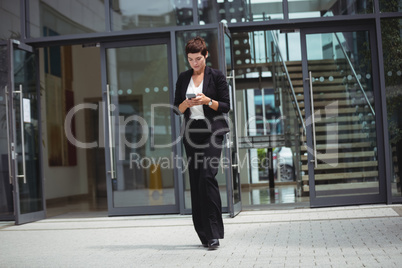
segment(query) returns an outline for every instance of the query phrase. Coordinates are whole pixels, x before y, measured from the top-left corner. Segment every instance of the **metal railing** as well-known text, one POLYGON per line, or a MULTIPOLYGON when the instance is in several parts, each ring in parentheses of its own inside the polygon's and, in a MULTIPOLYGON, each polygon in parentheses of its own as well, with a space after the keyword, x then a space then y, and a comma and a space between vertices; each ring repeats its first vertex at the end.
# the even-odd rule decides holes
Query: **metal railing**
POLYGON ((302 115, 298 102, 292 82, 285 62, 282 56, 282 54, 279 47, 279 43, 274 33, 272 33, 272 35, 276 48, 276 50, 279 55, 283 65, 285 71, 286 77, 288 81, 291 91, 291 95, 293 99, 294 104, 295 104, 298 116, 301 123, 303 127, 304 133, 305 136, 306 134, 306 126, 304 121, 302 115))
POLYGON ((359 86, 359 87, 363 94, 368 104, 373 115, 375 116, 375 112, 372 106, 364 89, 359 79, 358 78, 355 70, 348 55, 347 55, 346 51, 344 47, 340 41, 339 37, 338 37, 337 33, 334 33, 334 34, 341 49, 346 59, 357 82, 359 86))

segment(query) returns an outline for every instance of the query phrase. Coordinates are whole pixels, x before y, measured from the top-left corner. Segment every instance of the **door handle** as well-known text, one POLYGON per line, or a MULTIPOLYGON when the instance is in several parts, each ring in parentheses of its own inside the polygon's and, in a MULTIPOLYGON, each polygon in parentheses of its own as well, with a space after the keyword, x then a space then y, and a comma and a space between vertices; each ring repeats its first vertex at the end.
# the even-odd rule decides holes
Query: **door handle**
MULTIPOLYGON (((235 92, 236 94, 235 74, 235 70, 234 69, 231 71, 231 75, 233 82, 232 81, 232 86, 233 94, 232 101, 234 104, 233 108, 234 106, 235 108, 236 97, 235 92)), ((239 140, 237 137, 237 129, 235 129, 234 130, 236 134, 236 140, 235 138, 236 147, 236 159, 237 163, 241 163, 240 162, 240 158, 238 150, 239 150, 239 140)), ((235 110, 234 121, 236 121, 236 120, 237 116, 237 107, 235 110)), ((240 174, 240 169, 238 164, 237 165, 236 167, 238 174, 240 174)), ((237 122, 235 122, 235 127, 236 128, 238 127, 237 122)))
POLYGON ((107 103, 108 123, 109 143, 110 163, 110 171, 108 171, 111 175, 111 179, 115 179, 114 160, 113 148, 114 146, 113 142, 112 129, 112 124, 111 122, 113 118, 112 119, 111 110, 110 90, 109 84, 106 85, 107 103))
POLYGON ((311 108, 312 116, 311 114, 313 133, 313 155, 314 159, 310 161, 314 163, 316 169, 318 164, 317 162, 316 141, 315 125, 314 106, 314 101, 313 92, 312 77, 312 73, 313 72, 309 71, 309 76, 308 81, 309 79, 310 94, 311 104, 311 108))
POLYGON ((17 177, 22 178, 25 185, 26 183, 26 173, 25 154, 25 140, 24 129, 23 112, 24 114, 23 105, 23 95, 22 84, 20 84, 19 89, 19 91, 14 91, 15 94, 20 94, 20 117, 21 137, 22 165, 22 170, 23 174, 22 175, 18 175, 18 167, 17 170, 17 177))

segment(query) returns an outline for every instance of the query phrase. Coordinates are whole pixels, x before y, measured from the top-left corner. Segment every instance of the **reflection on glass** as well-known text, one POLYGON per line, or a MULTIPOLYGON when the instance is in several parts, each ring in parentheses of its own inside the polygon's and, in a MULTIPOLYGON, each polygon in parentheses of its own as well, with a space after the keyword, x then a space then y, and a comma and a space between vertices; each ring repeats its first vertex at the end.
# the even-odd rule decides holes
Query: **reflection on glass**
POLYGON ((247 122, 247 128, 249 136, 265 135, 274 135, 283 134, 283 130, 280 107, 278 107, 275 103, 274 89, 265 89, 261 90, 246 90, 248 102, 246 118, 247 122))
POLYGON ((29 6, 30 12, 29 17, 30 33, 31 37, 39 37, 57 35, 79 34, 82 33, 101 32, 105 32, 105 8, 104 1, 94 0, 90 0, 84 1, 80 0, 76 1, 54 0, 41 0, 39 1, 29 1, 29 6))
MULTIPOLYGON (((308 63, 308 67, 312 74, 312 84, 315 118, 315 136, 318 164, 314 171, 315 187, 317 196, 335 196, 379 194, 379 186, 376 135, 376 129, 370 46, 369 32, 364 31, 344 32, 321 34, 310 34, 306 36, 308 63)), ((307 174, 303 178, 305 192, 309 190, 307 174)), ((303 166, 303 170, 307 171, 307 166, 303 166)))
POLYGON ((402 110, 401 106, 402 100, 402 55, 397 51, 401 51, 402 47, 402 20, 400 19, 381 19, 382 35, 382 39, 384 66, 385 78, 387 111, 389 138, 390 144, 389 142, 391 165, 392 170, 391 183, 392 195, 401 197, 402 195, 401 185, 402 157, 402 110))
POLYGON ((310 198, 306 197, 296 196, 294 186, 290 185, 281 185, 271 189, 268 187, 259 187, 255 189, 251 189, 247 191, 245 190, 242 191, 242 199, 243 205, 258 205, 281 204, 288 204, 302 202, 308 202, 310 198))
POLYGON ((173 171, 176 163, 172 157, 172 136, 169 100, 169 86, 167 44, 155 45, 128 47, 107 50, 107 67, 108 83, 110 87, 111 111, 111 127, 113 132, 115 169, 116 176, 113 180, 113 203, 115 207, 152 206, 175 204, 174 179, 173 171))
POLYGON ((303 1, 293 0, 289 0, 288 4, 289 14, 290 19, 304 18, 321 17, 328 17, 342 15, 369 14, 373 13, 373 1, 367 0, 360 1, 358 0, 345 1, 341 0, 313 0, 303 1))
POLYGON ((0 220, 2 216, 3 217, 12 216, 14 211, 13 206, 12 188, 12 184, 10 184, 10 174, 8 158, 8 145, 7 130, 8 132, 7 123, 7 116, 6 95, 5 93, 7 85, 8 75, 9 72, 7 63, 8 59, 8 51, 6 46, 1 46, 0 49, 0 130, 1 128, 0 135, 0 196, 3 198, 0 198, 0 220))
POLYGON ((251 132, 255 132, 257 136, 258 135, 265 135, 266 133, 265 123, 265 119, 263 110, 264 106, 262 101, 264 100, 261 90, 254 90, 255 113, 255 115, 251 119, 256 122, 255 123, 255 130, 250 130, 251 132))
POLYGON ((231 23, 235 23, 255 21, 263 21, 275 19, 283 19, 283 12, 282 3, 280 0, 276 1, 268 0, 248 0, 250 1, 242 0, 235 1, 227 0, 214 0, 210 1, 198 0, 199 21, 200 25, 220 22, 231 23))
POLYGON ((287 62, 288 61, 301 61, 301 53, 300 34, 299 32, 295 32, 293 33, 281 33, 277 35, 278 41, 278 48, 280 49, 282 58, 287 62))
POLYGON ((253 21, 263 21, 275 19, 283 19, 283 9, 282 0, 250 0, 249 2, 250 16, 250 20, 253 21))
POLYGON ((397 0, 393 1, 387 0, 379 0, 380 7, 380 11, 383 12, 401 12, 402 10, 402 0, 397 0))
POLYGON ((21 177, 18 178, 20 209, 21 214, 40 211, 44 209, 42 201, 43 197, 42 189, 40 153, 40 148, 41 142, 39 136, 39 113, 37 87, 37 82, 36 63, 34 54, 24 51, 15 49, 14 52, 14 86, 16 90, 22 89, 23 94, 14 94, 15 132, 15 136, 17 156, 17 172, 19 176, 25 174, 25 179, 21 177), (23 114, 19 104, 22 96, 23 100, 23 114), (21 129, 21 120, 23 120, 23 129, 21 129), (24 168, 24 159, 25 161, 25 171, 24 168), (23 152, 25 153, 23 158, 23 152))
POLYGON ((139 28, 147 28, 171 26, 193 25, 193 19, 192 0, 156 0, 148 1, 145 5, 142 0, 112 0, 112 29, 115 31, 139 28))
POLYGON ((16 39, 20 39, 20 30, 21 32, 20 23, 20 1, 7 1, 11 3, 6 3, 3 0, 0 6, 0 17, 2 21, 0 28, 0 40, 16 39))

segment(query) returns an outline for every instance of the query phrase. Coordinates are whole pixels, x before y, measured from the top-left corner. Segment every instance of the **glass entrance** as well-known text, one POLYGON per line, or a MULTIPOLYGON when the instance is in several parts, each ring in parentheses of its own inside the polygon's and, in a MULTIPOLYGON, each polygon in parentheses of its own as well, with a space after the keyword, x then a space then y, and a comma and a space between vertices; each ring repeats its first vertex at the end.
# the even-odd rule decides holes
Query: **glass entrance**
POLYGON ((3 125, 7 130, 6 137, 2 137, 2 142, 7 141, 6 151, 2 152, 2 157, 3 185, 7 200, 7 213, 9 213, 11 208, 10 201, 10 183, 12 186, 14 199, 13 208, 16 224, 21 224, 34 221, 45 218, 45 202, 43 194, 43 176, 42 171, 41 148, 40 96, 38 84, 38 76, 37 72, 38 68, 37 56, 30 47, 20 43, 19 41, 9 40, 7 49, 8 59, 8 66, 10 66, 10 71, 8 75, 7 84, 2 78, 1 93, 4 112, 5 120, 2 119, 3 125), (4 178, 8 172, 8 180, 4 178))
POLYGON ((377 72, 375 61, 376 56, 373 39, 374 33, 369 29, 358 29, 354 30, 350 28, 344 31, 322 32, 318 30, 302 32, 302 49, 307 60, 303 62, 304 92, 304 105, 306 117, 307 133, 306 153, 308 153, 308 163, 302 169, 309 174, 303 176, 303 190, 310 192, 311 206, 340 205, 364 203, 371 203, 385 201, 384 183, 380 178, 380 168, 383 164, 378 156, 382 153, 378 145, 376 112, 377 108, 376 96, 377 72))
POLYGON ((172 110, 170 106, 172 88, 170 68, 169 46, 167 39, 123 43, 102 44, 102 83, 104 87, 105 119, 107 130, 105 134, 106 138, 106 157, 108 201, 109 215, 159 214, 164 213, 179 213, 176 189, 177 182, 174 175, 174 159, 172 128, 172 110))

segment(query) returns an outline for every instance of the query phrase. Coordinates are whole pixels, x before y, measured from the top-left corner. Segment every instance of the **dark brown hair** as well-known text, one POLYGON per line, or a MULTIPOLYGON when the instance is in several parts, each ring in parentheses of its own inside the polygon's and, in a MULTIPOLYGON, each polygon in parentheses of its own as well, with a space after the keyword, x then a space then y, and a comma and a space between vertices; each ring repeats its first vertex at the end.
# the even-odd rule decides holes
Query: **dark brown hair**
POLYGON ((190 53, 197 53, 201 52, 201 54, 205 57, 207 53, 207 49, 206 44, 203 38, 198 36, 188 41, 185 50, 187 56, 190 53))

